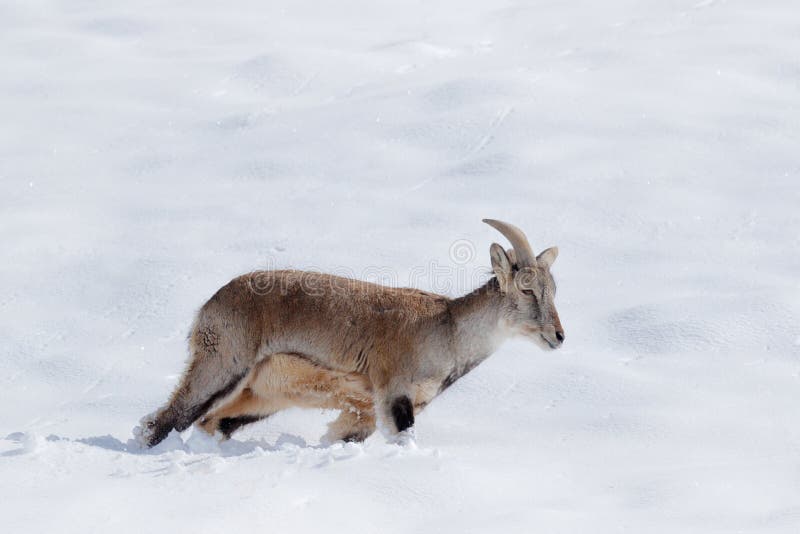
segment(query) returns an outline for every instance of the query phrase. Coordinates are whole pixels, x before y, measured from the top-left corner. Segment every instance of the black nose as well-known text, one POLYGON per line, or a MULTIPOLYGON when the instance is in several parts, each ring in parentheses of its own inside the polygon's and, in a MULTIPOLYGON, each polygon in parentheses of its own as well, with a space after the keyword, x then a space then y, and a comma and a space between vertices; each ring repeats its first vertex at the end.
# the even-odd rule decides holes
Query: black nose
POLYGON ((565 332, 558 330, 560 331, 556 331, 556 337, 559 342, 563 342, 565 338, 564 333, 565 332))

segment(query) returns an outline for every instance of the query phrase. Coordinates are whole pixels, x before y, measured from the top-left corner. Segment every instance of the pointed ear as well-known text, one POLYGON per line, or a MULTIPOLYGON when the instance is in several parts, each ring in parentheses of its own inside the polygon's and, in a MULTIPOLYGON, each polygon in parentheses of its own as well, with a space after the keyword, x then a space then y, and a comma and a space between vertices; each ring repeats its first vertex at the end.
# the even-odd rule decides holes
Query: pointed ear
POLYGON ((543 266, 550 268, 550 267, 558 256, 558 247, 551 247, 541 252, 537 257, 537 262, 543 266))
POLYGON ((511 282, 513 276, 512 269, 512 264, 506 252, 500 244, 493 243, 490 248, 490 255, 492 268, 499 281, 501 290, 505 291, 508 286, 511 282))

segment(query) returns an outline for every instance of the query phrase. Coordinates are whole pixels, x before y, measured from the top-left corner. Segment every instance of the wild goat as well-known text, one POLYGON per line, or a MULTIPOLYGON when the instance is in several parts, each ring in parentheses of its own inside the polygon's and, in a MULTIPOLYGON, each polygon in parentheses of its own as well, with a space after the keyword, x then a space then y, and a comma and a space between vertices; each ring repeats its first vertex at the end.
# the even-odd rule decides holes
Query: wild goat
POLYGON ((325 439, 362 441, 374 432, 378 420, 390 437, 414 426, 415 415, 445 389, 488 357, 505 338, 518 333, 529 337, 545 349, 557 349, 564 340, 564 332, 554 305, 555 285, 549 270, 559 251, 554 246, 535 256, 523 231, 509 223, 485 219, 509 240, 513 248, 508 251, 495 242, 489 249, 494 276, 481 288, 455 299, 414 289, 393 288, 324 274, 298 271, 262 271, 240 276, 221 288, 200 310, 189 334, 191 360, 181 381, 166 405, 144 419, 136 434, 145 446, 155 446, 174 429, 182 431, 198 420, 199 427, 212 434, 218 431, 227 438, 237 429, 290 406, 341 409, 341 414, 330 426, 325 439))

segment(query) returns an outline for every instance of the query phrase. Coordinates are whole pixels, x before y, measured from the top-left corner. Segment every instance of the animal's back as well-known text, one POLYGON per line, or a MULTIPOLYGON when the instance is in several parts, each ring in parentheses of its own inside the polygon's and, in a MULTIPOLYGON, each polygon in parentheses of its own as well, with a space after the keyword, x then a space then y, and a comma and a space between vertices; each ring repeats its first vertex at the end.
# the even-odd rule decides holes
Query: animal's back
POLYGON ((256 349, 260 356, 281 352, 293 352, 303 354, 315 361, 331 368, 346 371, 365 372, 378 354, 385 358, 409 349, 410 333, 424 332, 426 325, 447 321, 448 298, 411 288, 394 288, 328 274, 293 270, 257 271, 240 276, 221 288, 201 309, 195 331, 210 329, 220 335, 237 336, 239 346, 256 349))

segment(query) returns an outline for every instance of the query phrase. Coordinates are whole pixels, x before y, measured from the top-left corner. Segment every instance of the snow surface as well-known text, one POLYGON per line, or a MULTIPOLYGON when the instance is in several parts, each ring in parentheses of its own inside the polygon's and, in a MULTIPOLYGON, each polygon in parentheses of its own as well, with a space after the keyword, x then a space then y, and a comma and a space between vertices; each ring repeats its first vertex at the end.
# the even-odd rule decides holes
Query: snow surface
POLYGON ((4 532, 290 532, 520 532, 798 532, 800 528, 800 138, 800 15, 796 1, 498 1, 193 1, 7 0, 0 4, 0 240, 0 529, 4 532), (559 245, 557 304, 568 336, 563 350, 546 354, 524 340, 511 341, 418 416, 416 445, 390 445, 378 434, 362 445, 317 445, 333 413, 290 411, 253 426, 221 446, 199 434, 173 435, 154 451, 138 452, 128 441, 139 418, 164 402, 185 363, 185 336, 195 310, 229 278, 259 267, 311 268, 459 295, 487 275, 489 244, 503 239, 480 218, 506 219, 524 228, 536 248, 559 245))

